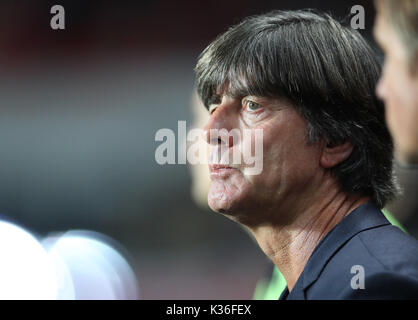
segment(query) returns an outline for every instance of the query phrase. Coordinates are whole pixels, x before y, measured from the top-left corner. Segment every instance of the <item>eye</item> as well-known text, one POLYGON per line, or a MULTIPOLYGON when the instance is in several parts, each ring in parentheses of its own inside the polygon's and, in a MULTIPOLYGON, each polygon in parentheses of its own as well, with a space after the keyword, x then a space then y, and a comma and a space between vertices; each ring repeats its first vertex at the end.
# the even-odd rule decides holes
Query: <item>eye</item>
POLYGON ((262 108, 263 107, 259 104, 253 101, 249 100, 245 100, 244 104, 247 110, 251 112, 252 110, 253 112, 258 110, 262 108))
POLYGON ((218 106, 214 104, 213 104, 209 106, 208 110, 210 115, 212 115, 215 110, 216 110, 218 106))

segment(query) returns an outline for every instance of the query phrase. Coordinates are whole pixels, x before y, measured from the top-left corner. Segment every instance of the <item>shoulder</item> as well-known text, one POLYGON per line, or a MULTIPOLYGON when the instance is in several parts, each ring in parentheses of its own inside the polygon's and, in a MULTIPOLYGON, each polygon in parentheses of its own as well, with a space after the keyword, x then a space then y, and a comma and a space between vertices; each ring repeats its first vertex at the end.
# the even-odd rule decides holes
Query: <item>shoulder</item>
POLYGON ((354 280, 354 285, 350 287, 345 287, 340 293, 338 299, 384 299, 388 299, 392 300, 399 299, 418 299, 418 279, 404 274, 397 274, 396 272, 382 271, 369 274, 364 273, 364 283, 362 287, 356 285, 354 280))
MULTIPOLYGON (((390 225, 385 226, 361 232, 348 243, 353 242, 353 248, 356 248, 370 260, 380 264, 380 269, 390 272, 393 271, 404 275, 408 275, 418 278, 418 241, 414 238, 404 233, 397 227, 390 225)), ((343 249, 341 253, 345 252, 343 249)))
POLYGON ((389 225, 362 231, 343 244, 325 265, 319 277, 308 291, 308 295, 332 299, 381 299, 418 298, 418 241, 402 232, 399 228, 389 225))

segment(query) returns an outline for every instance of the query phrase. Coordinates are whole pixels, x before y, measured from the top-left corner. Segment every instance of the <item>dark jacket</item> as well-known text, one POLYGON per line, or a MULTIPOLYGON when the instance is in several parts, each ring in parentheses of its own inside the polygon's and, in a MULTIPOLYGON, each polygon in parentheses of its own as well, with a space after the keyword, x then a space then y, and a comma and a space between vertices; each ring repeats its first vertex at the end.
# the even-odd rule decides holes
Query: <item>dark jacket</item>
POLYGON ((399 228, 391 225, 380 210, 368 203, 357 208, 347 216, 325 236, 315 249, 291 292, 286 289, 279 299, 297 299, 418 299, 418 241, 402 232, 399 228))

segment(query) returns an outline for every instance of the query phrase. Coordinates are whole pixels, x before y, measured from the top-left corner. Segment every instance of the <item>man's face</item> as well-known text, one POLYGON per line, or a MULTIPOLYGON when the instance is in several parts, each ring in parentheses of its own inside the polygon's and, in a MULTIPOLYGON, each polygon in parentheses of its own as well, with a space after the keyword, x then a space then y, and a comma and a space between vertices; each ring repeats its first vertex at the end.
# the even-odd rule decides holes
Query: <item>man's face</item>
POLYGON ((321 150, 320 144, 308 144, 307 139, 307 123, 288 102, 282 99, 263 98, 251 96, 240 98, 234 98, 224 95, 220 104, 212 105, 209 110, 211 114, 205 129, 207 133, 207 140, 210 145, 211 160, 210 169, 211 182, 208 197, 209 206, 215 211, 223 213, 236 220, 249 224, 257 224, 270 219, 269 215, 279 207, 283 208, 293 208, 303 201, 303 196, 309 197, 308 193, 314 193, 311 183, 321 172, 319 165, 321 150), (237 164, 231 164, 234 152, 242 153, 249 145, 254 150, 255 139, 253 135, 244 135, 243 130, 250 130, 254 133, 256 129, 261 129, 263 133, 263 150, 262 157, 263 169, 259 175, 253 175, 249 173, 252 166, 245 163, 237 164), (209 131, 214 129, 225 129, 229 132, 234 129, 240 133, 240 138, 233 141, 229 136, 209 137, 209 131), (222 149, 224 154, 219 158, 224 159, 225 152, 229 154, 229 163, 222 161, 215 162, 213 155, 221 153, 222 149), (229 165, 233 168, 223 168, 215 165, 220 163, 224 165, 229 165), (251 215, 255 210, 258 215, 251 215))
POLYGON ((386 112, 386 121, 394 139, 396 157, 400 160, 406 162, 418 162, 418 72, 414 75, 411 74, 406 51, 397 34, 386 17, 384 13, 379 10, 374 30, 375 37, 385 54, 385 61, 381 78, 377 87, 377 95, 385 102, 386 112))

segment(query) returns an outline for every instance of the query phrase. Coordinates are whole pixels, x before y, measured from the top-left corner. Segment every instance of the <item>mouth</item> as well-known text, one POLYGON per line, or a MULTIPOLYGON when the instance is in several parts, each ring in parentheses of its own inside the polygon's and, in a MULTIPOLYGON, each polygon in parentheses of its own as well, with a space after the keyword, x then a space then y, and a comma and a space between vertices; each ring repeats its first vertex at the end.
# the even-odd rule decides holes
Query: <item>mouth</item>
POLYGON ((234 172, 238 170, 238 169, 227 165, 215 164, 211 164, 210 166, 209 164, 210 177, 213 178, 225 178, 227 177, 234 172))

